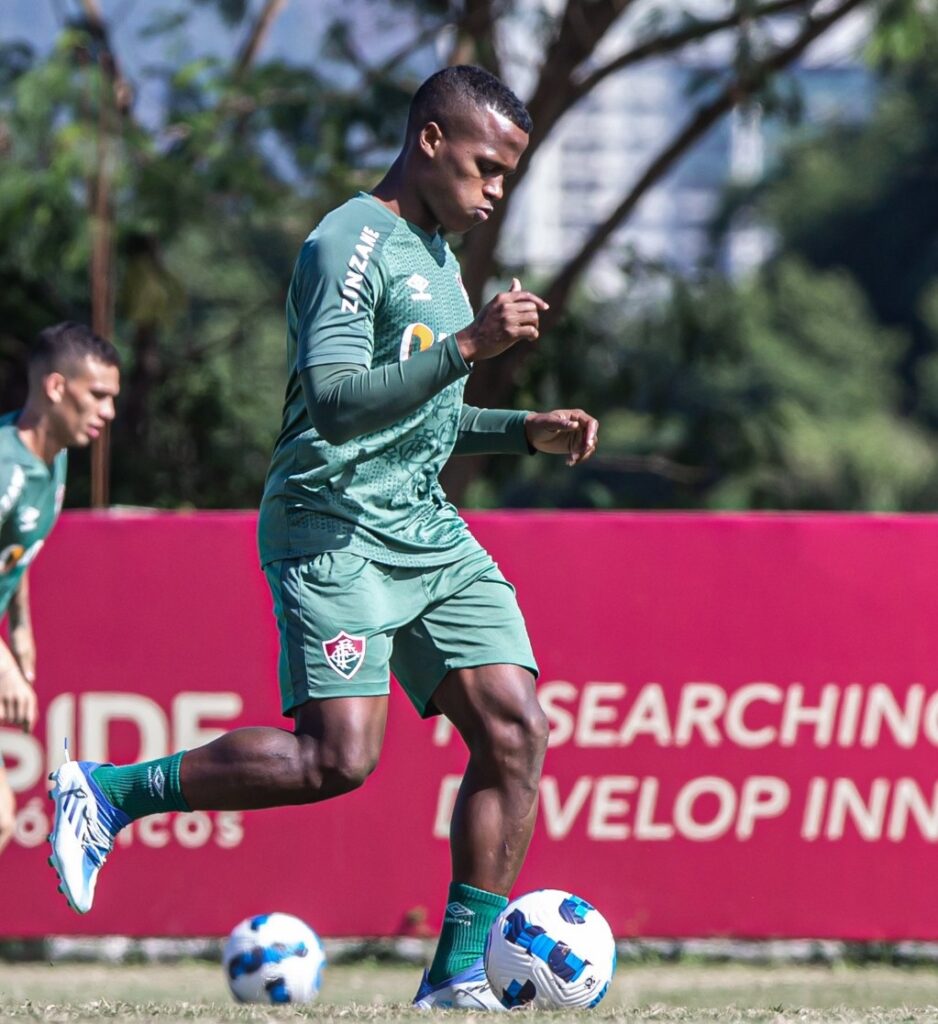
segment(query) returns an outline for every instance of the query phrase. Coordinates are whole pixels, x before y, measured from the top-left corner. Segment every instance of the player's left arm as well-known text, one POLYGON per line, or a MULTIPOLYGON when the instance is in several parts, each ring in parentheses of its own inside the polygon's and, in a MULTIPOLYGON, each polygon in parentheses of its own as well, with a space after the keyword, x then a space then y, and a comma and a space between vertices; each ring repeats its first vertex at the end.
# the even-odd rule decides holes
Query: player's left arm
POLYGON ((29 593, 29 571, 23 574, 16 590, 10 600, 8 607, 9 643, 10 650, 23 677, 31 686, 35 683, 36 669, 36 649, 31 620, 29 593))
POLYGON ((567 466, 574 466, 592 457, 598 444, 599 423, 596 419, 581 409, 563 409, 547 412, 530 412, 525 421, 525 434, 531 447, 545 453, 566 455, 567 466))
POLYGON ((453 451, 453 455, 499 454, 535 454, 529 443, 525 432, 525 423, 530 413, 525 411, 479 408, 463 404, 461 411, 456 442, 453 451))
POLYGON ((485 409, 464 405, 460 417, 459 431, 454 449, 454 455, 521 453, 533 454, 537 451, 566 455, 568 464, 572 466, 591 457, 598 443, 598 420, 578 408, 543 412, 485 409))

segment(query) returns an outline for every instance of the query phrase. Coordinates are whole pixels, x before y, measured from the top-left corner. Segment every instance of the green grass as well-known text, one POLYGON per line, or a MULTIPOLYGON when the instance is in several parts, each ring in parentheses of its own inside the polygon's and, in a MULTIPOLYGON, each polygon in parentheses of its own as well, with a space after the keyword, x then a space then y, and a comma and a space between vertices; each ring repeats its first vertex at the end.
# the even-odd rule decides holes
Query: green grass
MULTIPOLYGON (((427 1017, 408 1005, 419 979, 419 971, 411 966, 364 963, 328 966, 319 1002, 307 1007, 276 1008, 239 1006, 231 1001, 219 966, 203 963, 127 965, 0 963, 0 1021, 38 1021, 71 1024, 105 1020, 154 1021, 166 1024, 187 1020, 210 1024, 244 1021, 314 1020, 330 1024, 381 1021, 426 1021, 427 1017)), ((583 1020, 629 1022, 654 1021, 662 1024, 760 1022, 811 1024, 830 1022, 885 1024, 938 1020, 938 970, 931 968, 862 967, 710 965, 682 964, 621 965, 606 1000, 593 1012, 546 1014, 556 1024, 583 1020)), ((456 1020, 479 1019, 476 1015, 452 1011, 433 1015, 456 1020)), ((513 1015, 524 1019, 545 1014, 526 1010, 513 1015)))

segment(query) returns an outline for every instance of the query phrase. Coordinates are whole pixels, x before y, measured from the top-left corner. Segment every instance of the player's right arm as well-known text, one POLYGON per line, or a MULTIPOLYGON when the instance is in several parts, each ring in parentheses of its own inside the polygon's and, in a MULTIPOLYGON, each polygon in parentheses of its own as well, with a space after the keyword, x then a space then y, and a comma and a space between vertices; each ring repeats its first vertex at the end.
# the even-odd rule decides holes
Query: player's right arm
POLYGON ((304 245, 290 291, 296 317, 296 366, 307 410, 315 429, 327 442, 338 445, 393 424, 413 412, 441 390, 471 372, 452 337, 399 363, 372 367, 375 316, 384 296, 387 277, 381 249, 394 224, 377 215, 372 224, 363 224, 347 206, 326 219, 304 245))
POLYGON ((461 354, 467 363, 493 358, 522 340, 536 340, 539 336, 539 314, 549 308, 548 304, 538 296, 523 289, 519 280, 514 277, 509 291, 497 294, 480 312, 468 327, 457 333, 456 337, 461 354))
POLYGON ((356 224, 350 233, 338 218, 317 231, 304 247, 293 286, 297 308, 297 368, 309 417, 320 436, 336 446, 400 421, 456 380, 472 372, 466 353, 473 359, 491 358, 523 337, 537 337, 531 326, 541 300, 521 291, 517 280, 510 291, 493 299, 466 329, 398 363, 371 368, 375 316, 385 288, 379 231, 356 224), (353 285, 349 286, 349 271, 354 272, 353 285))

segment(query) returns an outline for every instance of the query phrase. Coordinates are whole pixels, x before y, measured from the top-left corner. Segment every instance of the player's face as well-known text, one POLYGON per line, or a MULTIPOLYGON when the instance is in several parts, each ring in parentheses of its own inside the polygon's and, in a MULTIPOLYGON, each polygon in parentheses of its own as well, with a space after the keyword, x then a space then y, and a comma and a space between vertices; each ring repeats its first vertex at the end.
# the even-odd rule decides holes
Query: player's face
POLYGON ((434 123, 424 128, 421 143, 432 157, 430 174, 424 192, 424 200, 437 223, 447 232, 463 233, 488 219, 496 203, 502 198, 505 177, 513 172, 528 143, 528 135, 510 120, 492 109, 470 111, 448 137, 434 123))
POLYGON ((53 374, 52 391, 54 395, 53 414, 59 436, 64 446, 73 447, 84 447, 99 436, 107 423, 115 418, 115 399, 119 392, 119 371, 117 367, 103 363, 91 357, 85 357, 66 373, 53 374))

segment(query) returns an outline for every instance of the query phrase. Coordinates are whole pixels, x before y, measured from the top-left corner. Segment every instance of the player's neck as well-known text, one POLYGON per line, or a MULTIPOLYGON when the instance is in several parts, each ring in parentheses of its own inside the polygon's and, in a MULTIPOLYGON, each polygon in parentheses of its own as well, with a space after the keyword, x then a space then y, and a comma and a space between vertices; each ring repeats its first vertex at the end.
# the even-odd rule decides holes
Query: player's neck
POLYGON ((402 153, 371 193, 372 197, 379 201, 393 213, 421 229, 429 235, 435 234, 439 228, 432 215, 421 201, 416 191, 410 184, 410 177, 406 172, 402 153))
POLYGON ((56 456, 64 447, 55 435, 45 417, 30 407, 27 402, 16 424, 19 437, 24 446, 37 457, 48 465, 52 464, 56 456))

